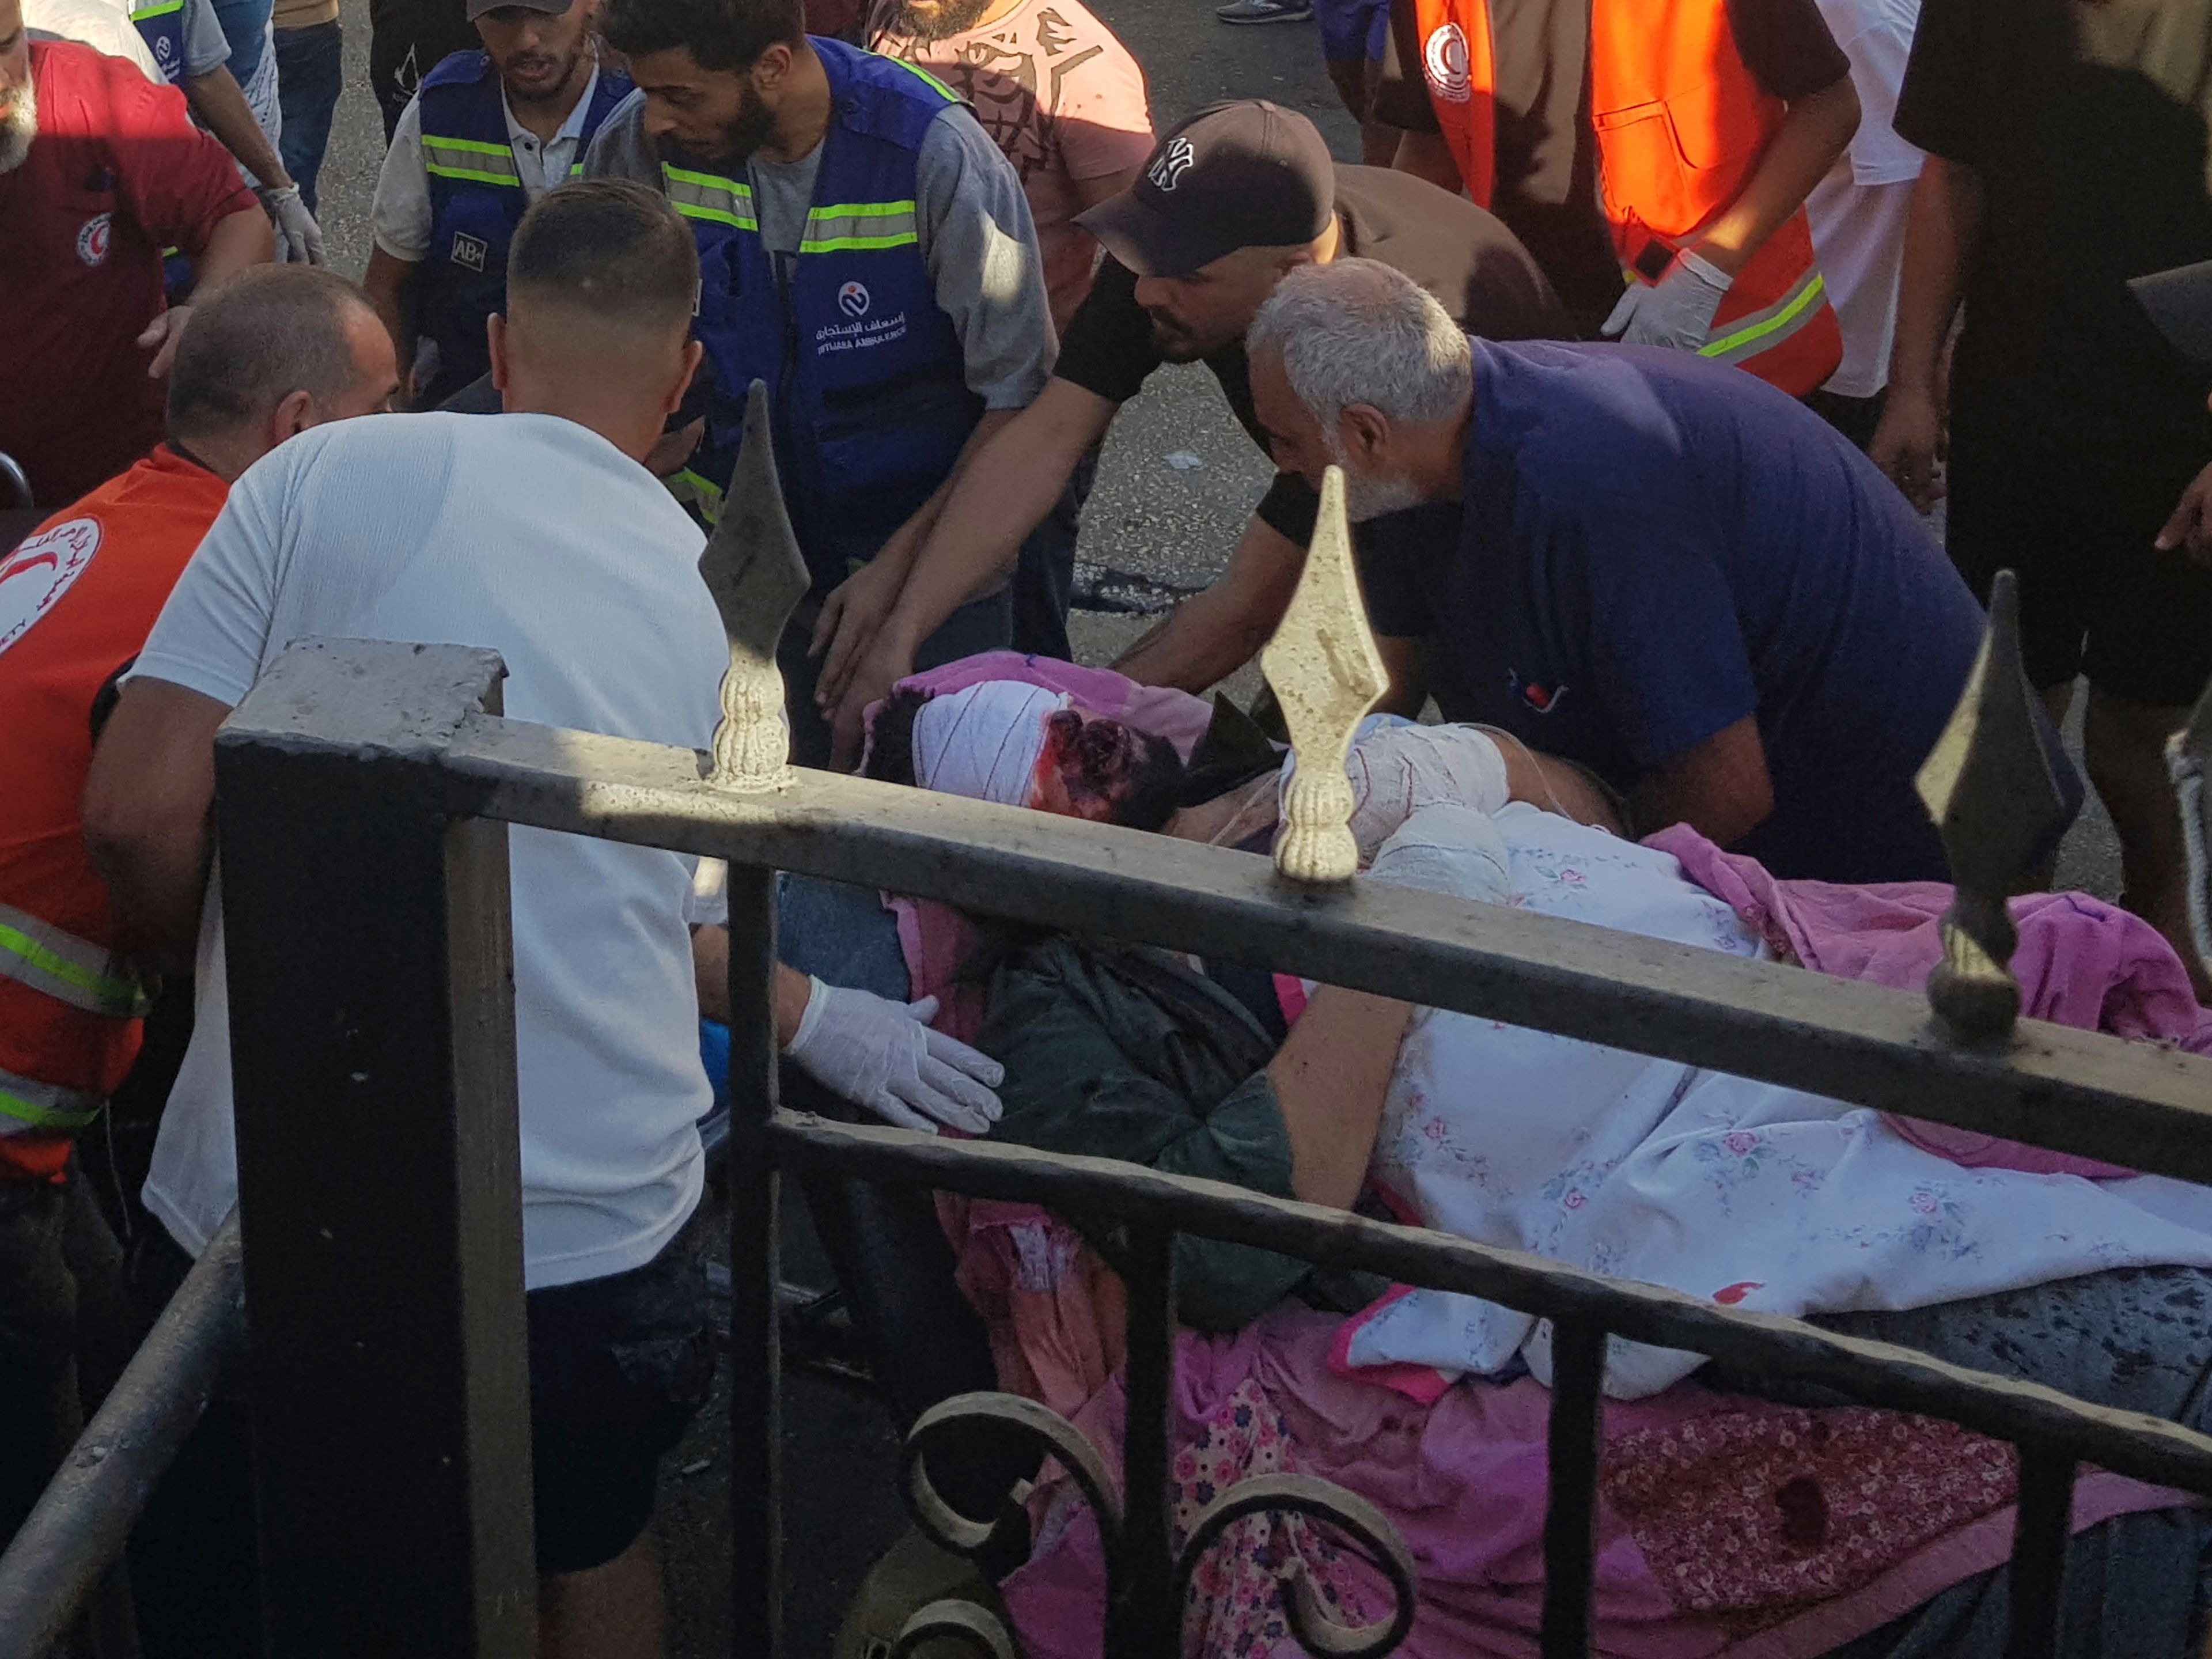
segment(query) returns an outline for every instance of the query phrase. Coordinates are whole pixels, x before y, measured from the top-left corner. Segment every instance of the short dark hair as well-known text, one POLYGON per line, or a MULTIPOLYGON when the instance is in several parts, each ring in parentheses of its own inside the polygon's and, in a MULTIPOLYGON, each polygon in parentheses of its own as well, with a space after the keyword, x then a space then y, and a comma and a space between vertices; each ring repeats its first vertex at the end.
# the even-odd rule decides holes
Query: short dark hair
POLYGON ((356 284, 325 269, 303 265, 260 265, 236 274, 196 303, 170 372, 167 398, 167 431, 178 441, 229 431, 264 418, 289 394, 303 390, 319 404, 348 392, 359 377, 347 332, 356 314, 375 319, 368 297, 356 284))
POLYGON ((911 687, 895 689, 876 712, 868 733, 868 746, 861 774, 868 778, 912 786, 917 783, 913 752, 914 727, 919 711, 936 694, 911 687))
POLYGON ((703 69, 723 72, 750 68, 771 45, 799 41, 806 33, 803 0, 611 0, 602 24, 602 34, 617 51, 634 58, 678 48, 686 48, 703 69))
POLYGON ((529 209, 515 231, 509 256, 507 279, 510 295, 526 294, 574 305, 614 319, 656 327, 687 326, 696 309, 700 277, 693 235, 660 192, 631 181, 594 179, 566 184, 549 192, 529 209))

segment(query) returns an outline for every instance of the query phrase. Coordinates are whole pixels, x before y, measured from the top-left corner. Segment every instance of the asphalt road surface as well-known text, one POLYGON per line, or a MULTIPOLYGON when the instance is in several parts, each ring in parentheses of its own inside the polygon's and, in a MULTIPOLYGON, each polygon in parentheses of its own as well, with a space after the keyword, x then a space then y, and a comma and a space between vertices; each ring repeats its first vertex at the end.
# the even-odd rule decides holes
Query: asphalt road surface
MULTIPOLYGON (((1273 471, 1230 416, 1207 372, 1189 366, 1163 372, 1115 422, 1084 524, 1079 555, 1097 571, 1183 589, 1201 586, 1217 573, 1273 471)), ((896 1455, 884 1413, 865 1389, 793 1371, 786 1396, 787 1616, 793 1654, 828 1654, 839 1617, 869 1565, 905 1528, 892 1488, 896 1455)), ((1231 28, 1216 23, 1205 0, 1090 0, 1146 68, 1156 128, 1221 97, 1261 95, 1306 112, 1320 124, 1340 159, 1357 161, 1356 135, 1326 79, 1311 24, 1231 28)), ((666 1469, 661 1522, 672 1589, 672 1652, 680 1659, 728 1655, 726 1393, 720 1391, 666 1469)), ((366 0, 343 0, 349 76, 321 179, 322 221, 335 268, 358 276, 369 255, 368 210, 383 149, 380 122, 366 89, 368 33, 366 0)), ((2109 824, 2093 803, 2062 856, 2061 883, 2113 896, 2118 876, 2109 824)), ((1144 616, 1079 611, 1073 635, 1085 660, 1104 662, 1150 623, 1144 616)), ((821 1285, 829 1280, 800 1221, 793 1224, 787 1276, 821 1285)), ((1249 670, 1232 687, 1249 690, 1249 670)))

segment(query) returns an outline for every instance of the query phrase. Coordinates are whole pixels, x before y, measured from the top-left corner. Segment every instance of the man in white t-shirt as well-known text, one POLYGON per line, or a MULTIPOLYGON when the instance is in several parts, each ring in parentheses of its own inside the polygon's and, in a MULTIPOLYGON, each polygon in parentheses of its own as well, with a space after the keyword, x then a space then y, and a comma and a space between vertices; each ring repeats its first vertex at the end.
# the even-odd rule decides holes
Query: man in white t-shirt
POLYGON ((1862 112, 1860 125, 1845 153, 1807 197, 1806 209, 1821 270, 1841 327, 1844 353, 1836 374, 1807 401, 1863 450, 1880 417, 1894 333, 1906 213, 1914 182, 1922 171, 1923 153, 1896 134, 1893 118, 1918 19, 1921 0, 1818 0, 1819 9, 1847 58, 1862 112))
MULTIPOLYGON (((503 416, 405 415, 357 422, 349 441, 307 443, 248 470, 174 590, 105 732, 86 796, 86 841, 118 906, 146 938, 198 939, 197 1028, 161 1126, 144 1199, 179 1246, 198 1252, 237 1196, 221 907, 211 890, 202 902, 215 728, 291 641, 314 635, 493 647, 506 660, 505 713, 519 719, 693 749, 709 744, 728 656, 725 631, 697 568, 702 535, 641 463, 684 393, 701 353, 687 337, 699 275, 692 236, 657 191, 604 181, 556 190, 532 209, 513 241, 507 314, 489 325, 503 416)), ((659 1653, 663 1598, 650 1533, 656 1466, 706 1392, 714 1364, 703 1271, 688 1248, 671 1248, 699 1200, 703 1160, 696 1124, 711 1098, 697 1050, 688 857, 659 850, 516 827, 510 842, 537 1540, 546 1651, 607 1656, 659 1653)), ((861 1099, 889 1048, 854 1042, 854 1031, 925 1044, 908 1010, 786 975, 778 1023, 793 1058, 861 1099), (866 1048, 842 1073, 821 1055, 866 1048)))

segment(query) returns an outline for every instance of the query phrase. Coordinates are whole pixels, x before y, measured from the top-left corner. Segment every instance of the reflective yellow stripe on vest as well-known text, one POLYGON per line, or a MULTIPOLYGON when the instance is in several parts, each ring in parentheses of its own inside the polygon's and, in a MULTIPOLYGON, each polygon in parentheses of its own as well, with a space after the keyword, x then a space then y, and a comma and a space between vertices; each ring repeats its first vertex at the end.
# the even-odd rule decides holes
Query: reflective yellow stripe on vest
POLYGON ((875 204, 842 204, 816 207, 810 212, 799 251, 802 254, 815 254, 843 250, 885 248, 918 243, 918 217, 915 201, 911 199, 875 204))
POLYGON ((129 14, 131 21, 135 24, 179 12, 184 9, 184 0, 153 0, 153 3, 132 7, 129 14))
POLYGON ((27 1130, 77 1131, 96 1121, 104 1099, 99 1094, 50 1085, 0 1068, 0 1136, 22 1133, 27 1130))
POLYGON ((497 185, 522 186, 520 172, 510 146, 427 134, 421 138, 426 171, 432 175, 497 185))
POLYGON ((118 971, 112 952, 21 911, 0 904, 0 977, 9 978, 84 1012, 129 1018, 143 1017, 150 1004, 141 987, 118 971))
POLYGON ((721 176, 679 169, 663 162, 664 191, 672 206, 684 217, 725 224, 744 230, 758 232, 752 191, 748 185, 721 176))
POLYGON ((1698 356, 1732 364, 1773 349, 1814 319, 1825 292, 1824 276, 1816 269, 1808 271, 1792 289, 1772 305, 1729 322, 1726 334, 1710 340, 1698 349, 1698 356))
POLYGON ((886 57, 884 61, 907 71, 928 85, 949 101, 957 103, 965 101, 960 94, 927 70, 914 63, 895 57, 886 57))
POLYGON ((725 491, 702 475, 687 466, 669 477, 665 482, 672 495, 678 502, 692 504, 706 525, 710 528, 719 522, 725 491))

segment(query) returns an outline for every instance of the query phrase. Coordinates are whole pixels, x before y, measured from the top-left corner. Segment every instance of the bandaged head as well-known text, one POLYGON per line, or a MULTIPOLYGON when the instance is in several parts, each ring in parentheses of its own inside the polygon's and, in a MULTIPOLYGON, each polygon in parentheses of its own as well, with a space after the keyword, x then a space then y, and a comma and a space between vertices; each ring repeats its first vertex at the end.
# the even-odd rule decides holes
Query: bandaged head
POLYGON ((1013 681, 988 681, 928 700, 915 714, 912 748, 915 782, 923 787, 1018 807, 1032 804, 1050 715, 1072 707, 1067 696, 1013 681))

